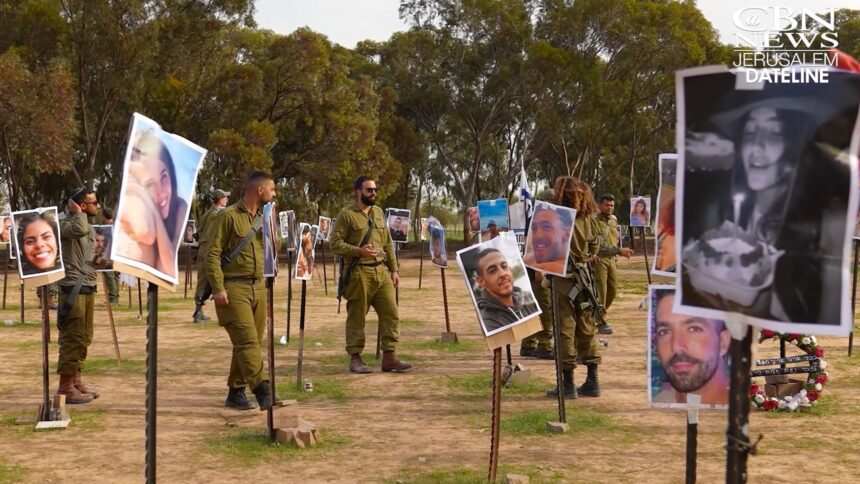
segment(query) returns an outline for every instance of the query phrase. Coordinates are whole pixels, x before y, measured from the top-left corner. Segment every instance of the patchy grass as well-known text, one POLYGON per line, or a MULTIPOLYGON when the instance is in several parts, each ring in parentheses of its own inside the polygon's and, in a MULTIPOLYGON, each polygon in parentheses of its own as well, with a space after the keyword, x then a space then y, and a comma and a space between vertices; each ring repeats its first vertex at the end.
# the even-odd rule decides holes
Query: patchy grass
MULTIPOLYGON (((492 391, 492 372, 483 372, 481 373, 459 376, 448 376, 448 387, 456 391, 476 396, 491 395, 492 391)), ((502 387, 502 393, 510 395, 529 395, 542 394, 552 385, 547 380, 537 377, 533 374, 527 385, 521 385, 506 387, 502 387)))
POLYGON ((103 418, 105 414, 105 411, 101 409, 96 410, 78 411, 75 410, 75 406, 72 406, 71 415, 72 422, 70 428, 74 428, 81 431, 95 431, 102 430, 104 426, 103 418))
POLYGON ((317 453, 339 448, 348 443, 348 439, 342 436, 331 434, 321 435, 321 439, 316 447, 301 449, 294 445, 283 445, 279 443, 269 441, 265 431, 253 430, 245 430, 237 432, 230 432, 206 442, 205 447, 208 452, 220 454, 236 464, 247 467, 263 462, 277 460, 282 462, 289 457, 304 455, 308 453, 317 453))
POLYGON ((325 399, 340 402, 344 401, 347 397, 347 385, 341 380, 330 378, 321 378, 317 380, 309 379, 313 384, 314 388, 313 392, 307 392, 303 390, 298 390, 293 379, 276 383, 276 392, 281 399, 293 399, 301 401, 325 399))
POLYGON ((23 482, 26 474, 25 469, 19 466, 7 464, 4 460, 0 459, 0 484, 20 482, 23 482))
MULTIPOLYGON (((633 442, 639 439, 635 434, 635 429, 618 422, 612 418, 594 411, 581 409, 573 406, 568 406, 566 410, 566 419, 571 428, 565 436, 604 435, 613 434, 626 442, 633 442)), ((546 436, 551 434, 547 431, 546 423, 559 420, 556 411, 536 410, 509 414, 502 416, 500 427, 502 433, 519 436, 534 435, 546 436)))
POLYGON ((145 361, 137 359, 126 359, 122 360, 122 364, 118 366, 116 358, 110 359, 90 359, 86 360, 85 367, 83 371, 85 375, 127 374, 141 373, 145 371, 145 361))
MULTIPOLYGON (((483 484, 487 482, 487 468, 476 469, 464 467, 450 467, 431 469, 424 469, 413 467, 408 467, 401 470, 395 478, 387 479, 383 482, 389 483, 406 482, 417 484, 483 484)), ((500 465, 497 471, 497 482, 503 482, 507 474, 527 475, 531 481, 545 483, 564 482, 564 474, 556 471, 544 471, 532 466, 522 466, 500 465)))
POLYGON ((0 322, 0 328, 15 329, 26 329, 35 328, 41 326, 41 320, 31 320, 25 319, 22 323, 19 319, 15 318, 13 319, 6 319, 0 322))
POLYGON ((401 343, 401 347, 406 348, 412 351, 431 350, 446 353, 467 353, 474 352, 479 350, 479 346, 477 340, 461 340, 455 343, 443 343, 437 339, 436 340, 412 341, 401 343))

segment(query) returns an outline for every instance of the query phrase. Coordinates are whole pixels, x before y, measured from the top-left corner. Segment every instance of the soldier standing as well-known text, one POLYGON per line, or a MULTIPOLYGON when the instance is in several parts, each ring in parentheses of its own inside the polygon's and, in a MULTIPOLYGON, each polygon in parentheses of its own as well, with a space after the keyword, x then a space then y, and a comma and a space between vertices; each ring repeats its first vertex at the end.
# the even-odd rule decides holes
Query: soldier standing
POLYGON ((231 366, 227 383, 229 388, 225 406, 245 410, 254 408, 244 392, 247 384, 252 390, 262 411, 272 407, 273 397, 270 393, 268 380, 264 378, 261 346, 266 320, 266 290, 263 277, 264 255, 262 236, 260 230, 263 205, 271 201, 275 195, 275 185, 271 176, 260 172, 252 172, 246 180, 242 199, 225 209, 217 218, 217 225, 212 228, 212 238, 205 260, 205 267, 211 287, 219 324, 226 329, 233 345, 231 366), (222 255, 228 254, 242 242, 253 230, 254 235, 229 264, 221 268, 222 255))
POLYGON ((410 363, 399 360, 395 355, 395 347, 399 337, 399 312, 395 300, 395 288, 399 283, 396 258, 391 234, 386 226, 382 208, 376 207, 377 189, 375 181, 366 176, 359 176, 354 183, 355 204, 350 208, 344 209, 336 218, 329 242, 333 252, 344 258, 344 266, 354 268, 350 271, 345 270, 344 277, 349 276, 344 294, 347 300, 346 350, 350 357, 349 371, 365 375, 373 370, 362 361, 361 354, 365 345, 365 319, 371 305, 376 311, 379 319, 379 328, 383 353, 381 368, 383 372, 403 372, 413 367, 410 363))
MULTIPOLYGON (((598 209, 589 186, 575 177, 560 177, 555 182, 553 203, 576 209, 576 219, 574 223, 574 234, 571 240, 570 255, 575 265, 572 269, 582 274, 586 287, 582 288, 574 301, 567 296, 576 283, 572 278, 560 278, 553 276, 555 290, 558 294, 558 315, 561 337, 555 350, 561 352, 564 396, 568 398, 577 398, 578 394, 596 397, 600 395, 597 368, 601 360, 597 347, 595 322, 585 296, 581 291, 590 289, 587 263, 597 259, 598 244, 595 226, 592 216, 598 209), (573 371, 578 362, 587 364, 588 372, 585 383, 577 389, 574 385, 573 371)), ((558 387, 546 391, 547 396, 558 397, 558 387)))
POLYGON ((65 217, 60 223, 60 231, 62 242, 62 257, 66 276, 60 281, 59 310, 57 324, 59 331, 59 352, 57 372, 60 377, 57 395, 65 395, 67 403, 73 404, 88 403, 100 396, 99 392, 83 383, 81 379, 81 374, 93 336, 94 296, 97 281, 95 268, 93 264, 95 241, 95 232, 86 217, 96 215, 99 205, 95 193, 84 188, 80 188, 73 193, 68 202, 65 217))
MULTIPOLYGON (((602 310, 605 316, 615 297, 617 285, 617 277, 616 258, 619 254, 629 259, 633 252, 630 248, 618 248, 617 218, 614 214, 615 197, 610 194, 605 194, 600 197, 599 210, 594 216, 597 228, 599 245, 598 260, 594 265, 600 300, 602 305, 602 310)), ((601 324, 598 328, 599 334, 612 334, 613 330, 608 324, 601 324)))
POLYGON ((197 258, 197 285, 195 293, 196 308, 192 318, 195 323, 208 321, 211 319, 203 313, 202 307, 206 302, 202 300, 204 289, 208 281, 205 268, 205 261, 211 238, 211 230, 207 233, 206 229, 217 225, 216 223, 212 223, 213 217, 226 207, 230 193, 224 190, 216 189, 213 194, 213 204, 197 222, 198 245, 197 258))

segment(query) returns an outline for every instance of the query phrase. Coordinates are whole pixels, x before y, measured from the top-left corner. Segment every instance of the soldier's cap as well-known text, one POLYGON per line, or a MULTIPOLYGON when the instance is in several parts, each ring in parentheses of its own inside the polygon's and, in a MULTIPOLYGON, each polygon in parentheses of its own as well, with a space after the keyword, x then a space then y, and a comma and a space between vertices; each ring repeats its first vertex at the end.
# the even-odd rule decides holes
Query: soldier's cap
POLYGON ((215 200, 219 200, 225 197, 229 197, 231 193, 220 189, 216 189, 213 193, 213 199, 215 200))
POLYGON ((493 220, 489 220, 488 223, 488 227, 491 226, 497 226, 496 222, 493 220))

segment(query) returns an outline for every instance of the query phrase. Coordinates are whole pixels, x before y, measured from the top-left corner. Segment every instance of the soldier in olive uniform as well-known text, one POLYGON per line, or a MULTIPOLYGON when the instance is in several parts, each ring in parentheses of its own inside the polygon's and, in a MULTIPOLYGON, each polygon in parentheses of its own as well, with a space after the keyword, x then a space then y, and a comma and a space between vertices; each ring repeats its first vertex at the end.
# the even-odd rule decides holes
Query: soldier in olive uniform
POLYGON ((542 279, 542 273, 529 269, 530 280, 531 286, 538 304, 542 311, 540 318, 542 330, 522 340, 521 345, 520 355, 526 357, 530 356, 540 359, 550 360, 554 358, 552 335, 553 329, 551 295, 548 288, 543 287, 540 282, 542 279))
POLYGON ((217 225, 212 228, 212 237, 205 261, 205 267, 211 286, 219 324, 226 329, 233 345, 230 373, 227 381, 229 389, 225 406, 245 410, 253 408, 244 391, 247 384, 252 390, 262 411, 272 407, 273 397, 270 393, 268 381, 264 376, 261 343, 265 329, 266 313, 266 290, 263 277, 264 255, 262 236, 259 230, 251 240, 231 262, 222 269, 221 258, 235 248, 255 227, 255 223, 262 214, 262 206, 275 198, 275 185, 271 176, 260 172, 252 172, 246 180, 242 199, 225 209, 217 218, 217 225))
POLYGON ((213 205, 200 218, 197 222, 198 243, 197 260, 197 285, 195 293, 196 308, 192 318, 195 323, 208 321, 211 319, 203 313, 202 306, 206 303, 202 299, 202 295, 206 284, 208 281, 206 274, 205 266, 206 254, 209 247, 211 236, 211 230, 207 231, 208 228, 216 226, 216 223, 211 223, 214 216, 226 207, 230 193, 223 190, 217 189, 213 195, 213 205))
MULTIPOLYGON (((596 335, 596 325, 586 298, 581 293, 573 302, 567 296, 574 285, 573 279, 552 276, 558 301, 558 319, 560 323, 561 338, 555 350, 561 352, 562 364, 563 390, 566 397, 575 398, 580 394, 596 397, 600 395, 597 368, 601 360, 598 351, 596 335), (578 362, 587 364, 588 372, 585 383, 577 389, 574 385, 573 371, 578 362)), ((580 273, 584 274, 588 285, 588 262, 596 260, 599 246, 595 224, 592 216, 598 209, 589 186, 575 177, 560 177, 555 181, 553 203, 576 209, 576 219, 574 223, 574 234, 571 240, 570 254, 580 273)), ((557 397, 558 387, 546 391, 548 397, 557 397)))
POLYGON ((81 374, 93 336, 94 301, 97 277, 93 261, 95 253, 95 231, 89 223, 87 217, 96 215, 99 203, 94 192, 81 188, 72 194, 68 202, 65 217, 60 223, 60 231, 62 242, 62 257, 65 270, 65 277, 59 281, 59 312, 57 324, 59 331, 59 352, 57 372, 60 377, 57 395, 66 395, 66 402, 71 404, 88 403, 100 396, 99 392, 83 383, 81 379, 81 374))
MULTIPOLYGON (((600 301, 605 315, 616 296, 617 279, 616 258, 619 254, 629 259, 633 252, 630 248, 618 248, 617 218, 613 214, 615 199, 612 194, 605 194, 600 197, 599 212, 593 216, 596 223, 599 246, 598 259, 594 266, 600 301)), ((602 334, 612 334, 613 330, 608 324, 602 324, 597 330, 602 334)))
POLYGON ((382 209, 375 206, 377 191, 376 182, 364 175, 356 179, 354 186, 355 204, 350 208, 344 209, 336 218, 329 242, 333 252, 344 258, 344 267, 349 267, 353 260, 357 259, 344 293, 347 303, 346 338, 346 351, 351 356, 349 370, 354 373, 368 374, 373 370, 362 361, 361 354, 365 345, 365 318, 371 306, 377 311, 383 356, 381 367, 383 372, 400 372, 408 370, 412 365, 395 357, 395 348, 399 335, 399 316, 395 298, 395 287, 399 284, 398 267, 391 236, 386 226, 382 209), (368 230, 372 230, 367 242, 359 247, 368 230))

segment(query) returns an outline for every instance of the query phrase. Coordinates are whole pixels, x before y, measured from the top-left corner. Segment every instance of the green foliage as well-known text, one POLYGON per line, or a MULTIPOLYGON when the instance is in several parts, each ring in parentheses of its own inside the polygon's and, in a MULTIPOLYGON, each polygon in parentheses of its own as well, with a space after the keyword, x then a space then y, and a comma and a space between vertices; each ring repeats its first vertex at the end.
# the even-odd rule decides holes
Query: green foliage
POLYGON ((20 466, 6 464, 4 460, 0 460, 0 483, 8 483, 23 482, 26 475, 26 470, 20 466))
POLYGON ((327 378, 313 379, 312 377, 311 381, 314 387, 312 392, 307 392, 303 390, 298 390, 294 380, 276 382, 276 392, 281 399, 293 399, 301 401, 314 400, 331 400, 337 402, 341 402, 348 398, 348 391, 345 383, 341 380, 333 378, 327 378))
POLYGON ((263 462, 267 462, 275 459, 282 460, 310 453, 324 453, 330 449, 335 449, 350 442, 345 437, 326 433, 322 435, 317 447, 301 449, 294 445, 283 445, 279 443, 270 441, 264 431, 254 430, 231 431, 208 441, 205 446, 207 452, 220 454, 234 463, 247 467, 263 462))
POLYGON ((123 359, 121 364, 118 366, 116 359, 88 359, 85 363, 85 367, 83 372, 87 375, 122 374, 143 373, 145 370, 145 361, 137 359, 123 359))

